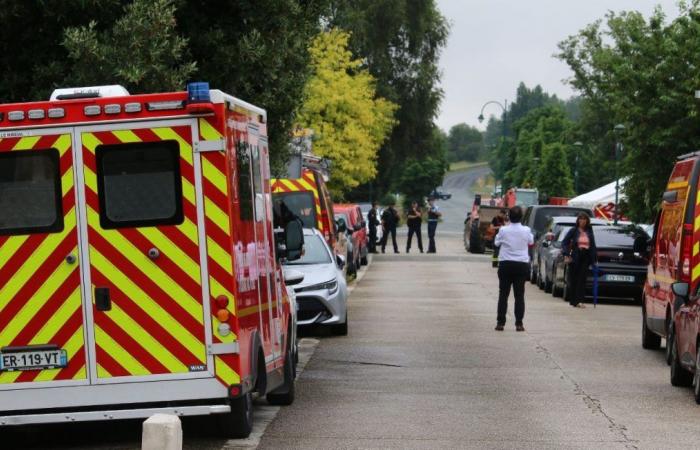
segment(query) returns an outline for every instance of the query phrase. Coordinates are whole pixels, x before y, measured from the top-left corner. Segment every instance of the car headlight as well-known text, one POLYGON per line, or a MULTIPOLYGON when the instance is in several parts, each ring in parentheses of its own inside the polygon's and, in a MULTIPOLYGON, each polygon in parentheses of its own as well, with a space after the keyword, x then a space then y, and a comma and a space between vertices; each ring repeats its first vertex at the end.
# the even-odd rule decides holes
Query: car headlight
POLYGON ((334 294, 338 289, 338 283, 336 278, 327 282, 322 283, 308 286, 297 289, 296 288, 296 292, 314 291, 321 290, 328 290, 330 294, 334 294))

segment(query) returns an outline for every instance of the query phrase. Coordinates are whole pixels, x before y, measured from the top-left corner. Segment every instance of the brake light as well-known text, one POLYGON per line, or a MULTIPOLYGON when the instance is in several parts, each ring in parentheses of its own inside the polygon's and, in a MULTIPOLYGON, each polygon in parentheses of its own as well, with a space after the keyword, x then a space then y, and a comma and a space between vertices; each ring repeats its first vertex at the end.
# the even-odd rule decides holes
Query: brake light
POLYGON ((225 309, 229 305, 229 301, 227 297, 224 295, 220 295, 214 300, 216 301, 216 305, 221 309, 225 309))
POLYGON ((686 282, 690 283, 692 250, 692 242, 693 224, 684 224, 683 229, 681 255, 681 272, 680 281, 686 282))

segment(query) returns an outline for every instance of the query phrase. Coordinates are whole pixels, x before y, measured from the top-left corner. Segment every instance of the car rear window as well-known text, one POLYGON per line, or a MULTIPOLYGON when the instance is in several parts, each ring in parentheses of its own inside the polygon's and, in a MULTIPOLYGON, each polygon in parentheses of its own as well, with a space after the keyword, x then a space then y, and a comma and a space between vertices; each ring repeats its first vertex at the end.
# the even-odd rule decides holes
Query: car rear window
POLYGON ((314 198, 312 193, 307 191, 298 191, 296 192, 283 192, 273 194, 273 202, 276 204, 280 202, 284 204, 287 208, 301 220, 305 228, 317 228, 317 221, 314 198))
POLYGON ((533 225, 533 231, 540 233, 544 231, 548 222, 551 218, 556 216, 567 217, 574 217, 581 213, 587 211, 577 208, 540 208, 534 211, 535 217, 533 225))
POLYGON ((59 159, 59 152, 54 149, 16 151, 0 153, 0 235, 12 235, 55 232, 63 231, 63 217, 61 201, 61 189, 59 159))
POLYGON ((614 248, 627 247, 631 247, 633 246, 636 235, 634 231, 628 228, 612 227, 599 227, 601 226, 593 228, 597 247, 610 247, 614 248))
POLYGON ((110 145, 101 145, 96 148, 98 191, 100 206, 100 222, 103 229, 181 224, 184 219, 182 204, 182 185, 179 160, 179 144, 175 141, 161 141, 149 143, 133 143, 110 145))

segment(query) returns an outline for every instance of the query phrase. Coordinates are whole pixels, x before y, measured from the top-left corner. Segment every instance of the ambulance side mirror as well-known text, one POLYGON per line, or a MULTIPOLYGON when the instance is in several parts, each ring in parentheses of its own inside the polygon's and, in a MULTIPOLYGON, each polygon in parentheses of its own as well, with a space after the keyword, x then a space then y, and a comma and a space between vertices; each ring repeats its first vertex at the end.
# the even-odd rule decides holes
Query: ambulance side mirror
POLYGON ((302 255, 304 240, 303 229, 301 221, 297 220, 288 222, 285 228, 285 237, 286 259, 290 261, 298 260, 302 255))

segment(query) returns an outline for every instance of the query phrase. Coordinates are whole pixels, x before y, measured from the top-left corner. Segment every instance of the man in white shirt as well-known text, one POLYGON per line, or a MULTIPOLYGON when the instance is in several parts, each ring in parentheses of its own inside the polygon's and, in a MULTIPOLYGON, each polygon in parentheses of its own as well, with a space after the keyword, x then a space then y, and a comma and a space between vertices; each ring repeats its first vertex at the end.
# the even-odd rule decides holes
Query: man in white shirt
POLYGON ((525 282, 529 274, 529 247, 534 244, 534 239, 529 227, 521 225, 521 221, 523 214, 522 208, 514 205, 509 212, 510 224, 502 227, 496 236, 494 244, 499 248, 499 264, 498 268, 499 286, 499 293, 498 310, 496 331, 503 331, 506 319, 508 299, 512 285, 515 298, 515 323, 517 331, 524 331, 523 320, 525 308, 524 297, 525 282))

